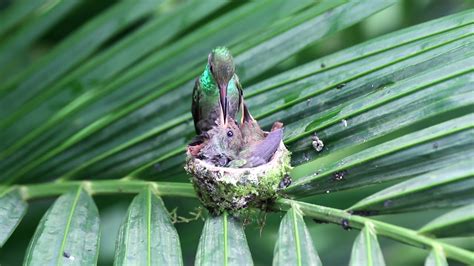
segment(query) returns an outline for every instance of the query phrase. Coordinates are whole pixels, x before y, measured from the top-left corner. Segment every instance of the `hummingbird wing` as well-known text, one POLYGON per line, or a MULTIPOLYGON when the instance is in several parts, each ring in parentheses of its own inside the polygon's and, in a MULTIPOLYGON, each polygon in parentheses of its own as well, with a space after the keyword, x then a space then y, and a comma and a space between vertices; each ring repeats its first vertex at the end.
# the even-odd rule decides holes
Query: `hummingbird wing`
MULTIPOLYGON (((239 96, 239 100, 238 105, 240 110, 243 110, 244 101, 243 98, 243 88, 241 84, 240 83, 238 76, 235 74, 234 73, 234 78, 237 89, 238 87, 239 96)), ((239 110, 236 111, 239 112, 239 110)))
POLYGON ((198 126, 198 123, 202 118, 199 102, 199 101, 201 97, 200 92, 201 92, 199 78, 198 76, 195 81, 195 84, 193 89, 192 100, 192 106, 191 110, 194 122, 195 130, 197 134, 201 134, 201 130, 198 126))
POLYGON ((269 133, 264 140, 254 145, 251 150, 248 160, 244 167, 255 167, 267 163, 271 158, 274 154, 278 148, 283 137, 283 129, 279 129, 269 133))

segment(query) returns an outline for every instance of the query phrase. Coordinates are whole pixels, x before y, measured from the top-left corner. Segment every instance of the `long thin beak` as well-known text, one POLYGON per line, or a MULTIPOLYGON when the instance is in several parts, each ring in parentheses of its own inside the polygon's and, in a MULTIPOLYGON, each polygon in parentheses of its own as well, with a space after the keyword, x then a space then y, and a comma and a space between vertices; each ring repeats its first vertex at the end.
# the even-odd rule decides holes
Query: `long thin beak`
POLYGON ((225 125, 227 121, 227 110, 228 106, 227 97, 227 90, 228 84, 219 84, 220 102, 222 110, 223 120, 223 125, 225 125))
POLYGON ((243 105, 243 109, 242 122, 249 122, 254 121, 254 119, 250 113, 246 104, 244 102, 243 105))

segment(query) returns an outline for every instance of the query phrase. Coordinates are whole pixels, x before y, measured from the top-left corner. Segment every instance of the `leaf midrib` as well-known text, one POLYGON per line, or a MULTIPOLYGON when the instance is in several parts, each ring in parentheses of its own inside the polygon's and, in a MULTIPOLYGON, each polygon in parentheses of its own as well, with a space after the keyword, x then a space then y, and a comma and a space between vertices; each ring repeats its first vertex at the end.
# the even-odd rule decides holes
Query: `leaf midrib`
POLYGON ((151 188, 149 187, 147 187, 147 191, 146 195, 147 203, 146 205, 147 209, 147 265, 150 266, 151 266, 151 196, 152 198, 151 192, 151 188))
POLYGON ((223 233, 224 241, 224 265, 227 266, 228 264, 228 223, 228 216, 227 212, 224 212, 223 217, 223 223, 224 235, 223 233))
POLYGON ((61 245, 57 259, 56 265, 60 265, 61 258, 63 257, 64 250, 66 243, 67 238, 72 220, 72 218, 76 209, 76 207, 82 191, 82 187, 80 186, 79 186, 76 193, 67 221, 66 226, 61 244, 61 245))
POLYGON ((297 260, 297 265, 300 266, 302 265, 302 257, 301 252, 300 239, 299 235, 297 219, 296 215, 296 211, 293 207, 291 211, 292 212, 292 216, 293 228, 294 232, 295 244, 297 260))
POLYGON ((372 246, 370 233, 370 229, 368 224, 366 224, 364 229, 366 229, 362 231, 365 231, 364 238, 365 236, 365 241, 367 245, 366 254, 367 258, 367 262, 369 266, 371 266, 373 265, 372 256, 372 246))

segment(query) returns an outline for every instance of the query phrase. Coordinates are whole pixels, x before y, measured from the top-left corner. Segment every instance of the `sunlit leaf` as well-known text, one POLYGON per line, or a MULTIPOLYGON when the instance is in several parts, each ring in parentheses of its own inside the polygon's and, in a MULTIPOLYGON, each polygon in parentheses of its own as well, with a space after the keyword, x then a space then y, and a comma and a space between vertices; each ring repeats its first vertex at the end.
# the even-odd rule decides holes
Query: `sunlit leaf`
POLYGON ((12 188, 2 192, 0 192, 0 248, 2 247, 16 228, 21 221, 26 212, 28 206, 26 202, 22 198, 17 188, 13 187, 12 188))
POLYGON ((93 200, 82 188, 78 188, 59 197, 42 218, 30 243, 24 261, 24 265, 95 265, 97 262, 99 239, 99 216, 97 208, 93 200))
POLYGON ((321 261, 314 246, 313 241, 309 232, 301 215, 297 209, 293 208, 287 211, 281 222, 278 235, 278 239, 274 250, 273 265, 322 265, 321 261))
POLYGON ((365 265, 370 266, 381 266, 385 265, 385 263, 381 249, 377 240, 377 237, 371 224, 367 224, 361 231, 357 237, 353 246, 349 265, 354 266, 361 266, 365 265))
POLYGON ((148 188, 135 197, 128 210, 127 214, 121 226, 117 242, 114 265, 183 265, 179 238, 177 232, 170 220, 169 215, 162 202, 153 192, 151 188, 148 188))
POLYGON ((207 219, 202 232, 198 247, 195 261, 195 265, 253 265, 253 262, 247 242, 242 223, 238 220, 225 213, 223 215, 216 217, 210 217, 207 219))
POLYGON ((428 256, 425 261, 425 266, 448 266, 448 264, 445 256, 441 250, 434 250, 436 249, 432 250, 428 256))

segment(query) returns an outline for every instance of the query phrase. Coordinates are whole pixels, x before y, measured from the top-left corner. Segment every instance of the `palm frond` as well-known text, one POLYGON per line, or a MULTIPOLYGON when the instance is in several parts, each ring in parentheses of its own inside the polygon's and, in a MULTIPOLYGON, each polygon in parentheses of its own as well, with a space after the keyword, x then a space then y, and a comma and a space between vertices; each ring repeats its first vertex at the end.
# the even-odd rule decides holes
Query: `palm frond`
MULTIPOLYGON (((202 71, 208 51, 219 45, 228 46, 235 56, 238 74, 244 86, 246 103, 265 129, 276 120, 285 124, 285 143, 292 152, 293 183, 268 205, 269 210, 285 212, 275 236, 273 265, 321 265, 325 255, 313 245, 321 240, 311 235, 304 218, 361 230, 353 244, 349 265, 385 265, 384 250, 377 240, 382 236, 430 251, 424 256, 426 265, 447 265, 447 258, 474 265, 474 256, 471 251, 437 238, 472 235, 474 222, 473 210, 474 179, 471 159, 474 154, 474 125, 472 88, 474 84, 474 13, 471 9, 388 34, 315 60, 307 59, 302 66, 291 62, 307 48, 397 2, 392 0, 368 1, 299 1, 271 0, 243 2, 142 0, 109 3, 99 12, 27 65, 21 63, 25 52, 84 4, 79 1, 17 1, 0 11, 0 107, 0 247, 4 247, 27 212, 31 200, 58 196, 37 226, 24 258, 24 265, 64 264, 97 264, 101 222, 94 198, 98 195, 135 195, 117 233, 114 264, 183 264, 189 259, 181 253, 187 246, 183 244, 161 197, 197 198, 183 170, 185 146, 194 134, 189 108, 193 79, 202 71), (420 230, 414 230, 366 216, 419 211, 440 208, 448 209, 445 214, 426 223, 420 230), (375 193, 347 201, 348 210, 305 203, 305 197, 358 189, 371 185, 375 193), (325 143, 322 152, 313 147, 315 137, 325 143)), ((250 265, 254 263, 242 222, 225 212, 222 216, 206 218, 195 258, 196 265, 250 265)))

